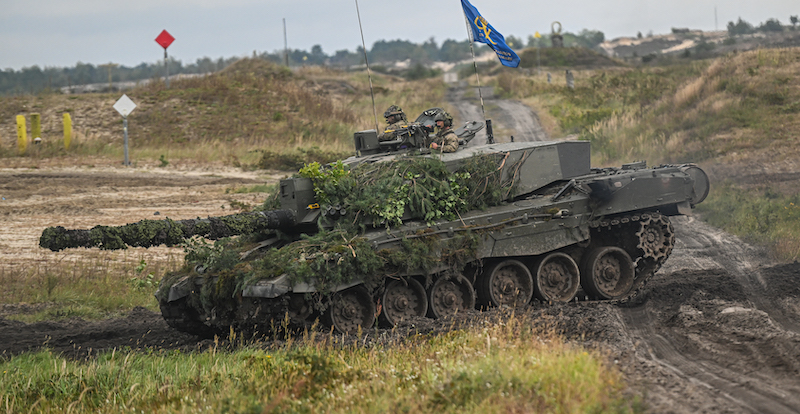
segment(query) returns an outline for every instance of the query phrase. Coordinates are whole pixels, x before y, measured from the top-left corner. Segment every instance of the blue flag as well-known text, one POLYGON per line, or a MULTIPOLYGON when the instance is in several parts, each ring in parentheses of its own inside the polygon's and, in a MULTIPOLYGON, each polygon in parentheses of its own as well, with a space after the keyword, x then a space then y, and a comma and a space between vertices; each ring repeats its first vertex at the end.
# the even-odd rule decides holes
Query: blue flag
POLYGON ((478 42, 485 43, 494 50, 502 64, 508 67, 518 67, 520 60, 518 56, 506 43, 503 35, 498 32, 483 18, 475 7, 466 0, 461 0, 463 9, 471 28, 473 35, 473 41, 478 42))

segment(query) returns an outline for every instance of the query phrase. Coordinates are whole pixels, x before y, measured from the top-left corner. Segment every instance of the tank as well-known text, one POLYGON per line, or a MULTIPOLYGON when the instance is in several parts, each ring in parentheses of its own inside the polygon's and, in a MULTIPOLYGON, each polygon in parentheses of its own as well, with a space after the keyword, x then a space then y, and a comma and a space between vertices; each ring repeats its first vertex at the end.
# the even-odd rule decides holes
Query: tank
POLYGON ((39 245, 53 249, 84 247, 114 248, 186 243, 186 266, 164 277, 156 294, 164 320, 175 329, 202 336, 239 331, 269 333, 279 327, 302 326, 320 319, 340 332, 353 333, 377 323, 390 326, 419 317, 442 318, 473 309, 528 306, 532 302, 599 301, 626 302, 635 296, 671 254, 676 239, 669 216, 690 214, 693 207, 706 198, 710 183, 704 171, 694 164, 647 167, 643 161, 612 168, 591 168, 589 141, 518 142, 468 145, 483 123, 469 122, 457 130, 461 145, 455 153, 441 153, 428 148, 431 121, 439 108, 432 108, 389 141, 379 141, 375 129, 354 133, 356 156, 328 165, 309 164, 293 177, 281 180, 276 196, 259 211, 216 218, 189 220, 150 220, 119 227, 98 227, 88 230, 46 229, 39 245))

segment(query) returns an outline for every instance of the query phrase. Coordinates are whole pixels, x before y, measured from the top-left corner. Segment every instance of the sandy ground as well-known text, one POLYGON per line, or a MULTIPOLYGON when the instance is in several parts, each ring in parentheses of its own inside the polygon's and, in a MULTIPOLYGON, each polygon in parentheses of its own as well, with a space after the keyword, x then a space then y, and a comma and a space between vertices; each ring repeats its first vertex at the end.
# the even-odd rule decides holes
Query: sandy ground
MULTIPOLYGON (((672 218, 678 242, 671 257, 634 302, 624 306, 601 303, 573 303, 557 306, 531 305, 526 312, 557 317, 566 336, 580 345, 604 350, 626 375, 632 391, 643 396, 650 413, 798 413, 800 404, 800 263, 780 264, 770 263, 763 252, 690 216, 672 218)), ((75 261, 90 260, 98 251, 83 249, 54 253, 38 248, 38 238, 45 226, 62 225, 68 228, 89 228, 97 224, 116 225, 160 217, 179 219, 231 214, 231 200, 251 204, 261 203, 264 194, 229 194, 226 189, 276 181, 281 174, 248 173, 225 169, 212 170, 103 168, 0 169, 0 234, 0 271, 37 263, 46 266, 65 260, 75 261)), ((0 304, 0 354, 11 355, 46 345, 56 351, 82 359, 99 351, 127 346, 172 349, 202 349, 210 344, 169 328, 158 314, 138 307, 125 317, 92 322, 74 319, 26 324, 8 318, 13 315, 35 311, 36 305, 0 304)), ((450 329, 452 321, 418 320, 392 331, 372 331, 358 341, 364 344, 423 331, 433 332, 450 329)), ((110 260, 136 262, 141 255, 173 255, 180 261, 181 249, 160 247, 107 253, 110 260)), ((492 312, 475 312, 459 316, 466 323, 492 316, 492 312)))

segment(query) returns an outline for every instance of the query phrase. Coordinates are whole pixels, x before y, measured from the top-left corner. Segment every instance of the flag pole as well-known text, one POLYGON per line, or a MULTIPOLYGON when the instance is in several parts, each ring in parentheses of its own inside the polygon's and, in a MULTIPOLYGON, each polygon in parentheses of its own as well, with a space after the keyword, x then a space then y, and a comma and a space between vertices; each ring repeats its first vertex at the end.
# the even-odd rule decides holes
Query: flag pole
POLYGON ((477 82, 479 95, 484 122, 487 126, 487 144, 494 144, 493 134, 491 132, 491 126, 490 121, 486 120, 485 108, 481 88, 481 84, 478 71, 477 64, 474 51, 473 42, 474 44, 472 32, 468 18, 464 11, 465 22, 470 45, 470 49, 473 61, 473 64, 477 82))
POLYGON ((369 65, 363 32, 363 30, 360 17, 360 13, 357 0, 354 1, 356 6, 358 19, 362 42, 362 47, 364 52, 366 67, 367 67, 370 90, 372 100, 373 112, 375 124, 375 129, 377 133, 379 130, 378 125, 378 121, 375 103, 371 73, 369 65))

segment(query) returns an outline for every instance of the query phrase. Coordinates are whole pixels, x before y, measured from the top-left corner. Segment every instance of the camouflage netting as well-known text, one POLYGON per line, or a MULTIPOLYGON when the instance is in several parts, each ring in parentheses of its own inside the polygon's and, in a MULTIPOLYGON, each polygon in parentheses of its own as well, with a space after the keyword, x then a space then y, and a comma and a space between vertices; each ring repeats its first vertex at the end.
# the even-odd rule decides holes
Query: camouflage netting
MULTIPOLYGON (((206 266, 212 263, 212 269, 203 280, 199 295, 194 295, 192 305, 206 312, 233 312, 236 308, 238 293, 261 280, 270 279, 286 274, 294 284, 302 282, 313 284, 318 291, 313 302, 319 311, 324 310, 328 303, 325 299, 339 285, 361 280, 371 292, 379 289, 383 278, 408 274, 428 273, 440 268, 460 269, 468 262, 476 259, 475 254, 480 235, 469 231, 458 234, 450 240, 442 241, 440 236, 423 233, 403 239, 399 249, 385 249, 376 251, 365 238, 339 229, 308 236, 280 248, 267 249, 254 259, 246 261, 238 260, 238 253, 244 246, 234 239, 221 241, 215 246, 199 245, 187 257, 187 270, 193 279, 200 276, 188 270, 196 265, 206 266)), ((170 286, 186 272, 167 275, 162 282, 162 287, 170 286)), ((165 299, 168 289, 163 289, 158 293, 161 300, 165 299)))
POLYGON ((461 212, 497 205, 508 197, 511 191, 511 182, 502 183, 496 155, 474 156, 452 174, 441 161, 426 157, 411 157, 395 161, 360 165, 350 172, 340 162, 323 169, 319 164, 313 163, 302 168, 299 175, 313 179, 318 201, 324 206, 343 206, 346 210, 345 219, 352 225, 360 224, 362 230, 367 225, 391 227, 402 224, 402 218, 422 219, 429 223, 438 220, 455 220, 461 212))
MULTIPOLYGON (((213 247, 201 243, 187 250, 187 271, 199 264, 215 277, 206 277, 196 305, 207 311, 234 307, 236 292, 261 280, 274 278, 286 274, 293 283, 311 283, 324 296, 337 286, 360 280, 371 290, 378 288, 383 277, 407 274, 428 274, 443 267, 458 271, 474 259, 481 235, 471 231, 461 232, 444 242, 439 235, 423 231, 403 239, 397 249, 375 250, 361 234, 372 226, 391 228, 402 223, 401 218, 410 216, 427 221, 458 219, 460 212, 497 205, 507 198, 511 190, 511 184, 501 182, 496 160, 491 156, 472 158, 460 169, 452 173, 438 160, 422 157, 360 166, 350 171, 340 162, 327 167, 312 163, 300 171, 300 175, 312 179, 321 208, 338 205, 338 212, 346 211, 334 220, 330 215, 321 219, 329 230, 322 230, 280 247, 267 249, 243 262, 225 252, 241 252, 250 247, 237 240, 226 240, 215 243, 213 247)), ((323 308, 326 302, 318 299, 315 304, 323 308)))

